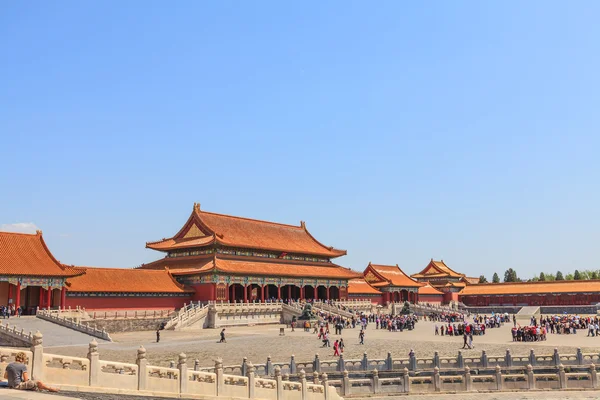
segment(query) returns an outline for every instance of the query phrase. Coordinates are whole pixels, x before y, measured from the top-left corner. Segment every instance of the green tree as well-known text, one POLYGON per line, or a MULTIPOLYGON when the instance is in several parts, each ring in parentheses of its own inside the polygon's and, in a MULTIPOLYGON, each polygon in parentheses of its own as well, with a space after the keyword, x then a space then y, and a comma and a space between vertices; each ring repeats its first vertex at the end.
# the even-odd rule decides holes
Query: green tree
POLYGON ((596 271, 591 271, 589 275, 589 279, 598 279, 598 272, 596 271))
POLYGON ((528 282, 536 282, 540 281, 539 277, 534 276, 534 277, 528 280, 528 282))
POLYGON ((555 280, 559 281, 560 280, 564 280, 564 278, 562 273, 563 272, 557 271, 555 278, 555 280))
POLYGON ((539 276, 539 281, 546 281, 546 277, 544 273, 542 271, 539 276))
POLYGON ((504 282, 517 282, 518 280, 518 278, 516 272, 511 268, 509 268, 509 269, 505 271, 504 278, 504 282))
POLYGON ((575 270, 574 273, 574 280, 582 280, 582 277, 579 271, 577 270, 575 270))
POLYGON ((565 280, 571 281, 574 280, 574 274, 572 273, 568 273, 564 276, 565 280))
POLYGON ((551 273, 545 273, 546 281, 555 281, 556 279, 555 275, 551 273))
POLYGON ((485 276, 483 275, 482 274, 479 278, 479 283, 481 284, 485 283, 489 283, 488 282, 485 276))
POLYGON ((500 279, 497 273, 494 273, 493 275, 492 282, 495 283, 499 283, 500 281, 500 279))

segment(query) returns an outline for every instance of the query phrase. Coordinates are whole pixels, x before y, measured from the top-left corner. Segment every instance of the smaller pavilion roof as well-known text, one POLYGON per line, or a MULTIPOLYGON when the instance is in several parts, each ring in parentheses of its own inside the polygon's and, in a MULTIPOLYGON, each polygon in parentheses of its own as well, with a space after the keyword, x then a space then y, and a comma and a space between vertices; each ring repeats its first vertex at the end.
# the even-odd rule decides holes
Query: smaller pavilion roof
POLYGON ((436 277, 445 277, 460 278, 465 276, 464 274, 456 272, 446 265, 443 260, 437 261, 431 259, 430 263, 420 272, 416 274, 410 275, 416 279, 420 279, 436 277))
POLYGON ((418 294, 421 295, 442 295, 445 294, 434 287, 428 282, 426 284, 418 289, 418 294))
POLYGON ((373 294, 377 295, 382 293, 372 286, 362 278, 357 278, 349 280, 348 291, 349 294, 373 294))
POLYGON ((30 234, 7 232, 0 232, 0 275, 25 276, 50 277, 67 277, 80 274, 81 272, 64 267, 54 258, 43 239, 41 230, 34 234, 30 234))
POLYGON ((408 287, 419 287, 423 285, 418 282, 402 271, 398 265, 381 265, 369 263, 364 272, 365 280, 370 283, 375 287, 391 286, 408 287))
POLYGON ((191 288, 187 288, 176 281, 168 270, 154 270, 132 269, 108 268, 86 267, 70 267, 82 272, 82 275, 67 280, 67 286, 69 291, 74 292, 98 292, 121 293, 190 293, 195 291, 191 288))

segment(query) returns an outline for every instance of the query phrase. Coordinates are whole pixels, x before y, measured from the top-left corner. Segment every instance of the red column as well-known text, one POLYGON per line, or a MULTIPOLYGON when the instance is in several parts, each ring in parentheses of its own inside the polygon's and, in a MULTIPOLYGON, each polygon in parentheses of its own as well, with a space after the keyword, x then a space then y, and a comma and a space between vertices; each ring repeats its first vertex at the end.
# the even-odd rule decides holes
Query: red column
POLYGON ((51 307, 51 301, 52 289, 50 286, 47 290, 47 297, 46 306, 49 310, 51 307))
POLYGON ((303 286, 301 286, 300 291, 300 299, 304 300, 302 299, 304 299, 305 291, 305 287, 303 286))
POLYGON ((292 285, 288 285, 288 300, 291 300, 292 296, 292 285))
POLYGON ((262 285, 261 290, 261 298, 262 302, 265 302, 265 285, 262 285))
POLYGON ((60 307, 61 308, 66 308, 66 288, 64 285, 61 290, 60 307))
POLYGON ((9 304, 11 299, 12 299, 12 287, 13 285, 9 283, 8 286, 8 297, 7 304, 9 304))
POLYGON ((330 299, 330 287, 327 287, 326 290, 326 295, 328 302, 330 299))
POLYGON ((248 298, 248 286, 246 285, 244 285, 244 302, 247 302, 248 298))
POLYGON ((281 287, 282 286, 278 285, 277 300, 281 300, 281 287))
POLYGON ((18 282, 16 290, 16 295, 15 306, 16 308, 20 307, 21 287, 21 286, 20 282, 18 282))
POLYGON ((313 287, 314 297, 315 300, 318 300, 318 286, 314 286, 316 287, 313 287))

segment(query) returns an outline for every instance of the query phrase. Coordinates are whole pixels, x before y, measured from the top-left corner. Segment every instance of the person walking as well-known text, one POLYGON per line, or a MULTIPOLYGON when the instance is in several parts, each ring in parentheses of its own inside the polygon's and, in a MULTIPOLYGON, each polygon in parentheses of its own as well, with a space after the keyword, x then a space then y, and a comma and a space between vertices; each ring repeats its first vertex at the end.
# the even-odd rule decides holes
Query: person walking
POLYGON ((364 345, 364 338, 365 334, 363 329, 362 328, 359 334, 359 340, 360 340, 359 344, 364 345))
POLYGON ((339 346, 340 352, 341 353, 343 354, 345 345, 344 346, 343 338, 340 338, 339 342, 339 346))
POLYGON ((340 355, 339 348, 339 340, 336 340, 334 343, 333 348, 334 352, 334 356, 338 356, 340 355))
POLYGON ((156 332, 156 342, 159 343, 160 341, 160 329, 157 329, 156 332))
POLYGON ((224 327, 220 333, 220 339, 219 343, 226 343, 225 334, 225 329, 224 327))

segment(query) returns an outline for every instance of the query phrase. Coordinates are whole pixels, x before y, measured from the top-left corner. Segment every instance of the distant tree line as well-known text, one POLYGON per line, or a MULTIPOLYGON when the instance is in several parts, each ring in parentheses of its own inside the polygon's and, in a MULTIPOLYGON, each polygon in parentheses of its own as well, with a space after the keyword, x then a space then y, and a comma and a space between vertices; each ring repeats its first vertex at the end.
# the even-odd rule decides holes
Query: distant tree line
MULTIPOLYGON (((518 277, 516 271, 510 268, 504 272, 504 282, 526 282, 549 281, 572 280, 581 280, 600 279, 600 270, 584 270, 582 271, 576 270, 572 273, 564 274, 560 271, 555 272, 557 274, 541 272, 539 275, 529 279, 522 279, 518 277)), ((498 274, 494 272, 492 279, 492 283, 500 283, 500 278, 498 274)), ((487 279, 483 274, 479 278, 479 283, 488 283, 487 279)))

